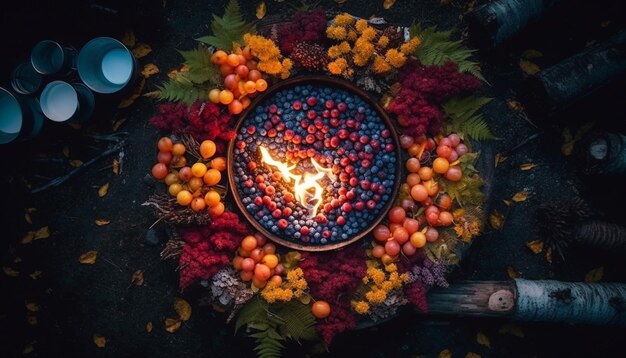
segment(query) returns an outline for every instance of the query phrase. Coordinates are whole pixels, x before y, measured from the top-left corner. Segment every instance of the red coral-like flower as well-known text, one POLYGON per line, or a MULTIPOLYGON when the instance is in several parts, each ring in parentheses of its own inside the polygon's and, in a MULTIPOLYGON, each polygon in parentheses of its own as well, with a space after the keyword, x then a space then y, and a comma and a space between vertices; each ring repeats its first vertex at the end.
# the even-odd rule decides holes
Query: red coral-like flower
POLYGON ((292 21, 283 25, 278 29, 279 37, 279 44, 282 54, 289 55, 294 49, 297 42, 305 42, 323 44, 325 36, 326 22, 326 17, 324 9, 318 9, 310 12, 302 11, 296 13, 292 21))
POLYGON ((426 295, 426 290, 424 285, 421 282, 417 281, 403 287, 405 295, 411 304, 415 305, 421 312, 426 313, 428 312, 428 307, 426 295))
POLYGON ((182 232, 181 235, 185 242, 179 261, 179 266, 181 267, 179 283, 181 290, 201 280, 206 280, 210 278, 222 268, 226 265, 229 264, 234 253, 239 246, 241 241, 249 232, 247 226, 240 221, 236 213, 226 212, 221 216, 212 221, 210 225, 188 229, 182 232))

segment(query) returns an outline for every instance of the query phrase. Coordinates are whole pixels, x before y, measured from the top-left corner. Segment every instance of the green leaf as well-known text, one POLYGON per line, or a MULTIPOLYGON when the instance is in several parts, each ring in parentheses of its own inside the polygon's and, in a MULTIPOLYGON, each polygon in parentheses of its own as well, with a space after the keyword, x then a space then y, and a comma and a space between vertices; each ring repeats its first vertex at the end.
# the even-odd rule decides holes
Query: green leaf
POLYGON ((491 132, 487 124, 479 110, 485 105, 490 102, 493 98, 470 96, 463 98, 455 97, 451 98, 442 104, 446 117, 452 121, 447 124, 447 130, 456 132, 465 140, 467 136, 477 141, 496 138, 491 132))
POLYGON ((256 323, 267 323, 267 302, 256 297, 248 301, 244 307, 239 311, 235 325, 235 332, 237 332, 241 327, 256 323))
POLYGON ((230 0, 225 10, 223 18, 213 14, 213 20, 211 23, 211 28, 214 35, 198 38, 197 40, 204 43, 226 51, 229 51, 233 49, 233 42, 242 44, 243 35, 247 33, 256 33, 255 25, 246 23, 241 14, 239 5, 237 0, 230 0))
POLYGON ((409 28, 411 36, 416 36, 422 41, 416 50, 415 54, 423 65, 441 65, 448 60, 452 61, 458 65, 459 72, 464 73, 468 73, 476 77, 485 82, 487 82, 480 71, 479 64, 471 60, 473 54, 476 50, 468 49, 461 40, 454 41, 450 39, 454 29, 446 31, 437 31, 436 26, 426 28, 422 29, 421 25, 413 23, 409 28))
POLYGON ((207 98, 207 90, 181 77, 180 76, 179 81, 169 81, 163 84, 163 86, 159 86, 157 91, 150 94, 152 97, 156 97, 158 99, 177 102, 183 102, 190 105, 199 100, 207 98))
POLYGON ((449 194, 452 199, 457 201, 461 206, 466 205, 474 205, 481 206, 484 200, 484 195, 481 190, 483 184, 483 180, 478 174, 474 166, 478 158, 478 153, 467 153, 460 158, 459 166, 463 173, 461 180, 453 182, 443 178, 439 181, 444 191, 449 194))
POLYGON ((185 63, 189 68, 189 72, 181 72, 180 74, 196 84, 202 84, 208 81, 211 85, 218 86, 219 84, 220 76, 218 67, 211 62, 211 56, 214 53, 203 46, 201 46, 196 49, 187 51, 178 51, 184 57, 185 63))
POLYGON ((306 305, 297 300, 293 300, 276 306, 276 314, 282 318, 285 324, 281 327, 283 335, 291 338, 297 341, 302 340, 313 340, 317 339, 317 334, 315 328, 316 321, 311 312, 309 305, 306 305))

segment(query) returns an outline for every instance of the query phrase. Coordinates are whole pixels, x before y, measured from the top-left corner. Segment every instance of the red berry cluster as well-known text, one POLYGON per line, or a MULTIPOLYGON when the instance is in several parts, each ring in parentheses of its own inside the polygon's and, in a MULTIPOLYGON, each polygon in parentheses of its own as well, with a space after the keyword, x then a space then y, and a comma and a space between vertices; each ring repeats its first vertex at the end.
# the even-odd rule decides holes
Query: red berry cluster
POLYGON ((326 17, 324 9, 318 9, 313 11, 303 11, 297 12, 294 16, 293 21, 283 25, 279 29, 279 45, 282 53, 289 56, 298 42, 305 42, 323 44, 325 38, 326 22, 326 17))

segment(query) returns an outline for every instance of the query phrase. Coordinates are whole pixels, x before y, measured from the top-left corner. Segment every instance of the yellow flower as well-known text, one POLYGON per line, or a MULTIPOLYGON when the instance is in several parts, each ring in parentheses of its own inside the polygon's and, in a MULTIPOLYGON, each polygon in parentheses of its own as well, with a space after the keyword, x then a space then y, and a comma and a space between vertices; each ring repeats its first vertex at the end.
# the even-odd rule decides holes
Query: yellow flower
POLYGON ((374 290, 367 292, 365 296, 366 296, 367 301, 374 304, 379 304, 383 302, 384 302, 387 297, 387 293, 384 291, 378 289, 374 289, 374 290))
POLYGON ((350 52, 351 48, 349 43, 346 41, 342 41, 338 46, 340 52, 342 53, 346 53, 350 52))
POLYGON ((409 41, 402 44, 399 51, 406 55, 408 55, 414 52, 421 43, 420 39, 418 37, 414 37, 409 40, 409 41))
POLYGON ((358 19, 360 20, 356 21, 355 27, 358 32, 361 33, 367 28, 369 28, 367 21, 364 19, 358 19))
POLYGON ((350 25, 354 22, 354 18, 350 15, 347 13, 337 15, 334 19, 335 25, 340 26, 345 26, 350 25))
POLYGON ((368 276, 364 276, 362 279, 363 284, 367 284, 371 281, 370 280, 368 276))
POLYGON ((354 73, 354 70, 351 68, 347 68, 343 71, 342 76, 347 79, 351 79, 354 73))
POLYGON ((277 58, 280 56, 280 50, 273 41, 262 36, 257 35, 245 34, 244 36, 244 40, 251 50, 254 56, 256 56, 259 60, 264 61, 277 58))
POLYGON ((390 272, 395 272, 397 271, 397 267, 396 264, 392 263, 385 266, 386 271, 392 273, 390 272))
POLYGON ((367 270, 367 274, 372 280, 376 285, 380 285, 385 279, 385 275, 383 271, 379 269, 375 268, 370 268, 367 270))
POLYGON ((363 301, 352 301, 351 303, 353 308, 355 312, 362 315, 368 313, 370 308, 368 303, 363 301))
POLYGON ((376 55, 374 60, 372 68, 373 72, 377 74, 381 74, 387 72, 391 70, 391 66, 380 56, 376 55))
POLYGON ((331 26, 327 28, 326 33, 328 38, 338 40, 343 40, 347 37, 347 32, 345 28, 337 26, 331 26))
POLYGON ((270 74, 274 75, 280 73, 282 70, 282 65, 279 60, 275 59, 270 59, 272 60, 263 61, 259 62, 257 66, 260 71, 270 74))
POLYGON ((283 69, 285 71, 289 71, 292 69, 293 63, 290 58, 285 58, 282 63, 283 69))
POLYGON ((339 58, 334 61, 329 63, 327 67, 329 71, 333 74, 337 75, 341 75, 344 70, 347 66, 347 61, 343 58, 339 58))
POLYGON ((390 40, 389 39, 387 36, 383 35, 378 40, 378 45, 384 48, 385 47, 388 45, 390 40))
POLYGON ((405 64, 406 60, 406 55, 400 52, 395 49, 392 49, 388 50, 385 56, 385 60, 392 66, 396 68, 402 67, 405 64))
POLYGON ((371 27, 367 27, 362 31, 361 38, 365 39, 365 40, 369 41, 373 40, 376 35, 376 31, 371 27))
POLYGON ((381 286, 380 289, 386 292, 387 292, 391 291, 394 287, 394 283, 391 281, 384 281, 381 286))
POLYGON ((355 41, 356 40, 358 36, 356 32, 353 30, 349 30, 349 31, 346 38, 351 41, 355 41))
POLYGON ((405 283, 409 281, 409 277, 408 273, 404 273, 400 275, 400 279, 402 283, 405 283))
POLYGON ((335 58, 339 57, 342 53, 340 48, 338 45, 334 45, 334 46, 329 47, 328 52, 328 56, 331 58, 335 58))

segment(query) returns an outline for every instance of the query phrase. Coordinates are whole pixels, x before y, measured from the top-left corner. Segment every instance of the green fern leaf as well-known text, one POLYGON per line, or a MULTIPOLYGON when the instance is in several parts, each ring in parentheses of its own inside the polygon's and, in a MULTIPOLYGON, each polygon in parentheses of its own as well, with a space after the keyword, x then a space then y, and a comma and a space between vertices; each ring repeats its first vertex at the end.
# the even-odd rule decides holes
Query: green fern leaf
POLYGON ((447 131, 458 133, 464 139, 468 137, 477 141, 495 138, 479 110, 493 99, 484 97, 469 96, 464 98, 454 97, 445 102, 442 106, 446 116, 451 122, 446 123, 447 131))
POLYGON ((316 320, 312 314, 309 306, 304 304, 297 300, 293 300, 285 303, 282 303, 276 307, 276 314, 282 318, 284 324, 281 328, 281 333, 285 336, 293 339, 297 341, 302 340, 314 340, 318 337, 315 328, 316 320))
POLYGON ((267 303, 257 297, 252 299, 248 301, 244 307, 239 311, 235 325, 235 333, 242 327, 257 323, 265 323, 267 320, 267 303))
POLYGON ((246 23, 241 14, 240 8, 237 0, 230 0, 225 10, 223 18, 213 14, 213 20, 211 23, 211 28, 214 35, 198 38, 197 40, 206 44, 213 46, 218 49, 229 51, 233 49, 233 42, 242 44, 243 35, 247 33, 256 33, 255 25, 246 23))
POLYGON ((162 100, 177 102, 183 102, 190 105, 199 100, 206 98, 207 93, 205 89, 197 86, 189 81, 182 80, 180 81, 169 81, 158 87, 158 89, 155 93, 155 97, 162 100))
POLYGON ((258 357, 263 358, 281 357, 281 352, 284 346, 280 341, 285 339, 281 335, 277 333, 275 329, 270 326, 267 330, 261 331, 254 333, 249 336, 254 337, 257 345, 253 350, 257 351, 258 357))
POLYGON ((194 83, 199 84, 208 83, 215 86, 219 85, 219 69, 211 61, 212 51, 210 51, 201 45, 199 48, 187 51, 178 51, 183 56, 185 64, 189 67, 189 71, 181 74, 194 83))
POLYGON ((454 30, 442 31, 438 31, 435 26, 423 29, 420 24, 414 24, 410 26, 411 36, 416 36, 422 41, 416 50, 415 54, 422 64, 427 66, 434 65, 442 65, 445 61, 450 60, 458 65, 459 72, 464 73, 468 73, 478 78, 484 82, 487 82, 481 72, 477 62, 470 61, 475 50, 468 49, 461 40, 452 41, 451 36, 454 30))

